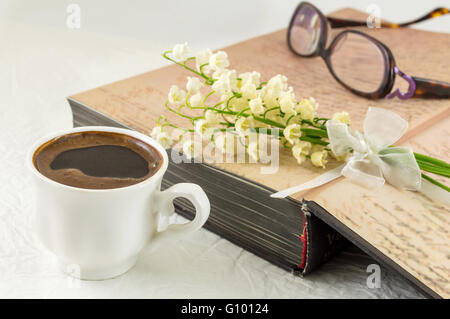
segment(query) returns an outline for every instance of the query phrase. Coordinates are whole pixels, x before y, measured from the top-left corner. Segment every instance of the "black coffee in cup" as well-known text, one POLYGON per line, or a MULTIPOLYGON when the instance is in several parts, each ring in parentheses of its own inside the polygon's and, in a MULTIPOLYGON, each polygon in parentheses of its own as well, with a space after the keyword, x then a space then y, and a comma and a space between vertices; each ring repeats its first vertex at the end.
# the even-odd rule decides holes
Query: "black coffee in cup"
POLYGON ((64 135, 51 140, 39 147, 34 154, 33 162, 38 171, 45 176, 59 183, 75 187, 89 189, 109 189, 129 186, 144 181, 153 175, 162 165, 163 157, 154 147, 134 137, 118 133, 95 131, 88 131, 64 135))

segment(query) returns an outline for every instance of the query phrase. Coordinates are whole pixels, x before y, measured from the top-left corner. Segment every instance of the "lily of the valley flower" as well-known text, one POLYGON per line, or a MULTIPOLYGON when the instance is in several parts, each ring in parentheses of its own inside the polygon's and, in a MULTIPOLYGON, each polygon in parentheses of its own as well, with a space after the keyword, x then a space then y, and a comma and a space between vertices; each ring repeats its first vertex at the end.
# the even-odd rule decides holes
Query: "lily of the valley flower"
POLYGON ((205 119, 200 119, 196 121, 195 120, 195 124, 194 128, 195 132, 201 135, 203 135, 203 134, 207 127, 207 123, 205 119))
POLYGON ((236 90, 237 80, 236 74, 235 70, 227 70, 221 74, 217 81, 216 80, 212 86, 213 90, 219 94, 220 96, 228 94, 234 90, 236 90))
POLYGON ((279 101, 280 106, 283 113, 291 114, 295 113, 295 106, 296 104, 295 100, 295 96, 292 91, 293 90, 289 90, 282 93, 280 98, 279 101))
POLYGON ((192 158, 199 157, 201 153, 202 149, 202 144, 191 139, 189 139, 183 143, 182 149, 185 156, 190 159, 192 158))
POLYGON ((255 84, 251 83, 246 83, 248 84, 243 85, 241 89, 241 92, 242 96, 248 99, 254 99, 258 96, 255 84))
POLYGON ((264 109, 263 103, 260 97, 258 97, 249 101, 249 106, 251 110, 254 115, 259 115, 263 114, 265 110, 264 109))
POLYGON ((336 120, 342 123, 349 125, 351 124, 351 121, 348 113, 346 112, 338 112, 333 115, 332 120, 336 120))
MULTIPOLYGON (((196 59, 196 66, 198 71, 200 71, 200 67, 205 64, 210 62, 209 61, 209 60, 212 54, 211 50, 208 48, 204 50, 198 52, 195 57, 196 59)), ((209 73, 210 68, 209 65, 205 65, 202 70, 206 73, 209 73)))
POLYGON ((153 139, 157 140, 158 139, 158 135, 162 133, 162 127, 160 126, 155 126, 152 130, 152 131, 150 135, 153 139))
POLYGON ((211 55, 209 59, 209 66, 214 70, 221 70, 226 69, 229 65, 228 57, 226 52, 222 51, 218 51, 217 53, 211 55))
POLYGON ((297 160, 298 164, 302 164, 306 159, 306 157, 310 152, 312 147, 311 143, 304 141, 298 141, 292 148, 292 153, 295 159, 297 160))
POLYGON ((241 135, 245 135, 249 134, 251 127, 252 129, 255 125, 253 116, 250 116, 246 117, 242 116, 243 117, 239 117, 235 124, 235 130, 241 135))
POLYGON ((321 150, 323 151, 318 151, 311 154, 311 161, 314 166, 319 167, 325 168, 327 161, 328 152, 325 150, 321 150))
POLYGON ((278 106, 278 98, 280 93, 281 92, 277 90, 266 86, 260 91, 260 95, 264 103, 268 108, 272 108, 276 106, 278 106))
POLYGON ((172 85, 169 91, 168 98, 168 99, 170 103, 176 106, 178 106, 184 103, 186 98, 186 92, 178 87, 177 85, 172 85))
POLYGON ((195 77, 187 77, 188 80, 186 86, 187 91, 191 93, 191 94, 195 94, 199 92, 203 85, 202 81, 199 78, 195 77))
POLYGON ((246 72, 239 75, 240 81, 240 85, 241 87, 247 84, 252 84, 256 86, 254 87, 258 87, 260 84, 260 80, 261 76, 259 72, 254 71, 252 72, 246 72))
POLYGON ((301 126, 298 124, 290 124, 283 130, 283 134, 286 139, 290 143, 293 145, 298 141, 302 134, 301 130, 301 126))
POLYGON ((172 54, 175 60, 179 62, 186 60, 186 57, 189 52, 189 48, 186 42, 182 44, 177 44, 173 47, 172 54))
POLYGON ((195 124, 194 129, 196 133, 200 135, 203 139, 208 140, 210 139, 214 131, 214 128, 210 127, 209 124, 206 119, 200 119, 196 121, 195 120, 195 124))
POLYGON ((157 127, 154 127, 151 133, 151 137, 160 143, 164 148, 168 148, 172 145, 173 141, 170 135, 166 132, 162 131, 162 128, 159 126, 155 126, 157 127))
POLYGON ((192 107, 199 107, 203 105, 203 100, 204 98, 201 93, 196 93, 190 97, 189 102, 192 107))
POLYGON ((218 80, 222 75, 228 71, 227 69, 219 69, 221 70, 217 70, 213 72, 212 77, 213 79, 218 80))
POLYGON ((248 99, 243 97, 239 98, 235 98, 230 101, 229 105, 234 112, 240 112, 243 110, 248 108, 249 106, 248 99))
POLYGON ((173 140, 170 135, 166 132, 161 132, 163 133, 159 134, 157 140, 165 149, 170 148, 170 147, 173 143, 173 140))
POLYGON ((304 99, 299 102, 296 108, 297 113, 300 113, 300 117, 303 119, 307 120, 312 121, 316 115, 317 105, 317 104, 314 99, 309 98, 311 99, 304 99))
POLYGON ((265 87, 261 91, 261 96, 265 105, 269 108, 272 108, 279 105, 279 99, 283 94, 283 92, 287 90, 287 77, 279 74, 270 79, 265 87))
POLYGON ((279 92, 281 91, 285 91, 287 88, 287 83, 288 79, 286 76, 279 74, 270 79, 267 84, 267 87, 270 88, 274 89, 274 90, 279 92))
POLYGON ((248 153, 250 158, 254 161, 257 162, 259 159, 259 145, 257 141, 253 141, 249 143, 247 150, 248 153))
POLYGON ((207 110, 204 115, 206 123, 209 125, 214 125, 218 123, 219 123, 219 114, 211 110, 207 110))

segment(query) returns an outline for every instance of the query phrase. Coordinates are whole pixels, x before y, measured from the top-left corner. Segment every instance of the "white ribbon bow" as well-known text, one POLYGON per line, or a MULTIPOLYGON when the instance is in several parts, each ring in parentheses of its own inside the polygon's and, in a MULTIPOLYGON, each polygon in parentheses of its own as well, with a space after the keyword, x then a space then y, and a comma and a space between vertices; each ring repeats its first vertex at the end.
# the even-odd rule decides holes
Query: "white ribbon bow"
MULTIPOLYGON (((377 188, 383 186, 385 181, 398 188, 415 191, 421 190, 422 181, 420 169, 410 148, 406 147, 390 147, 407 131, 408 123, 395 113, 381 108, 369 107, 363 126, 364 134, 352 130, 345 124, 335 120, 328 121, 326 125, 329 139, 329 146, 335 155, 340 156, 351 152, 347 159, 346 163, 321 175, 306 183, 272 194, 271 197, 283 198, 297 192, 326 184, 342 175, 361 185, 371 188, 377 188)), ((431 192, 427 191, 427 194, 434 198, 444 199, 444 203, 449 201, 448 192, 442 193, 442 189, 435 187, 431 187, 431 192)), ((431 184, 426 187, 428 191, 430 185, 435 186, 431 184)))
POLYGON ((395 113, 381 108, 370 107, 363 122, 364 134, 351 131, 346 124, 332 120, 327 122, 327 130, 330 142, 329 146, 335 155, 340 156, 352 152, 341 172, 343 176, 370 188, 384 186, 385 180, 395 187, 410 190, 419 190, 421 186, 421 172, 411 149, 407 147, 388 147, 400 139, 408 128, 408 123, 395 113))

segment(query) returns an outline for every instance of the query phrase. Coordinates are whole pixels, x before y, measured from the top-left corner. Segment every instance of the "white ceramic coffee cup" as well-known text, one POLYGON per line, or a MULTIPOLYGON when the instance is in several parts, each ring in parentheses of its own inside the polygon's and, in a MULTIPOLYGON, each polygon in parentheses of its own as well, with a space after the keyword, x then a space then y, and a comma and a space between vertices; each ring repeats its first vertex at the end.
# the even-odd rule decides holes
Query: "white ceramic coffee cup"
POLYGON ((177 184, 164 191, 160 191, 161 182, 168 165, 168 156, 166 150, 158 143, 148 136, 131 130, 100 126, 88 126, 69 129, 57 132, 38 140, 29 151, 27 158, 27 165, 31 171, 36 185, 36 219, 38 236, 47 248, 55 254, 66 269, 73 269, 75 264, 79 271, 71 274, 83 279, 98 280, 115 277, 129 270, 135 264, 139 254, 145 246, 149 245, 153 247, 168 238, 180 238, 201 228, 207 220, 210 210, 210 203, 202 188, 196 184, 186 183, 177 184), (139 183, 126 187, 111 189, 86 189, 73 187, 61 184, 46 177, 37 170, 33 162, 33 155, 40 146, 54 138, 67 134, 85 131, 101 131, 125 134, 143 141, 157 149, 163 158, 163 164, 153 176, 139 183), (195 219, 185 224, 171 224, 163 231, 157 231, 158 218, 161 214, 170 215, 173 211, 173 199, 177 197, 184 197, 191 201, 196 210, 195 219))

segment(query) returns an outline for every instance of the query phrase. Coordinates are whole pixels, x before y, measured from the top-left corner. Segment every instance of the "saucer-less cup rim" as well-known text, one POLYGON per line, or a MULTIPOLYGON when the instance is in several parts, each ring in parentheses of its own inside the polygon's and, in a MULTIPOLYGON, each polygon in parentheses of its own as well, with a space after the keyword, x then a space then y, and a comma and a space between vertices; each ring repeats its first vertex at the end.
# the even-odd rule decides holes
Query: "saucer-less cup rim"
POLYGON ((103 126, 85 126, 60 130, 39 138, 30 149, 27 158, 27 165, 32 172, 40 179, 48 183, 53 184, 66 189, 75 190, 82 192, 116 192, 128 190, 135 188, 145 187, 148 184, 154 180, 162 177, 168 166, 168 156, 166 150, 157 142, 149 136, 139 132, 128 129, 103 126), (41 146, 50 141, 68 134, 83 132, 96 132, 102 132, 117 133, 136 138, 148 144, 156 149, 163 159, 163 164, 152 176, 138 183, 123 187, 103 189, 88 189, 66 185, 55 181, 47 177, 40 172, 34 164, 34 156, 36 152, 41 146))

